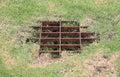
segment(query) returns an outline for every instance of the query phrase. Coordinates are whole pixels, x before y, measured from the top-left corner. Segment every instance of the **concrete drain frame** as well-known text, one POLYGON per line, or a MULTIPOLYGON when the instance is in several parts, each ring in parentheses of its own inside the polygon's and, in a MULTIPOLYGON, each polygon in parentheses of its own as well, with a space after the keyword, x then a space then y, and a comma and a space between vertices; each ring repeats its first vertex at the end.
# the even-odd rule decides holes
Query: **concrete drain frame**
POLYGON ((62 56, 59 54, 63 51, 71 52, 76 53, 80 53, 82 50, 82 46, 87 45, 90 43, 91 43, 96 40, 97 40, 97 37, 95 36, 95 32, 83 32, 82 33, 81 28, 85 29, 89 27, 87 26, 80 26, 80 24, 76 21, 70 21, 60 20, 58 21, 40 21, 37 23, 41 23, 41 26, 30 26, 31 28, 35 30, 35 32, 30 32, 34 35, 33 36, 32 38, 28 38, 26 39, 33 42, 39 42, 39 56, 43 53, 51 53, 52 57, 54 57, 54 55, 58 57, 62 56), (92 39, 91 37, 92 35, 92 39))

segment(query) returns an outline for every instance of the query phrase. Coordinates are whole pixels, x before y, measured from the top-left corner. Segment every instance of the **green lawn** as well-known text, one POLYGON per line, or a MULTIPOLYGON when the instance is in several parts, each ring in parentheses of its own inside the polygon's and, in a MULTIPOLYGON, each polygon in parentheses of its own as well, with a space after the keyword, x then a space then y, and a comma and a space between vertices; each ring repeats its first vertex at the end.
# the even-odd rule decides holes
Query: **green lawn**
MULTIPOLYGON (((76 62, 83 59, 84 60, 91 58, 91 55, 95 53, 100 49, 103 49, 103 52, 107 53, 110 57, 116 53, 120 53, 120 5, 120 1, 118 0, 0 0, 0 77, 69 77, 79 77, 89 77, 84 73, 88 73, 86 69, 80 64, 78 66, 84 70, 78 71, 75 70, 72 74, 70 71, 72 69, 76 66, 76 62), (37 54, 38 47, 36 44, 32 44, 28 45, 28 44, 23 43, 21 48, 19 40, 20 31, 29 29, 28 26, 32 26, 37 23, 35 22, 39 19, 42 18, 46 20, 48 19, 45 17, 50 17, 49 20, 53 20, 58 18, 54 17, 56 15, 62 15, 62 18, 70 20, 75 19, 83 25, 87 25, 92 26, 87 30, 90 31, 95 31, 96 33, 100 32, 100 38, 101 38, 100 42, 96 44, 96 43, 93 44, 89 47, 85 47, 83 52, 80 54, 71 54, 72 56, 68 57, 71 59, 69 59, 64 62, 52 63, 44 67, 38 67, 40 66, 35 64, 37 64, 33 59, 37 54), (110 38, 108 38, 108 35, 112 35, 111 39, 112 38, 114 40, 110 40, 110 38), (28 66, 33 64, 33 67, 28 66), (113 30, 114 32, 116 34, 113 34, 113 30), (63 73, 64 70, 66 74, 63 73)), ((119 59, 116 63, 118 68, 118 77, 120 77, 120 63, 119 59)), ((25 37, 29 36, 26 33, 25 37)))

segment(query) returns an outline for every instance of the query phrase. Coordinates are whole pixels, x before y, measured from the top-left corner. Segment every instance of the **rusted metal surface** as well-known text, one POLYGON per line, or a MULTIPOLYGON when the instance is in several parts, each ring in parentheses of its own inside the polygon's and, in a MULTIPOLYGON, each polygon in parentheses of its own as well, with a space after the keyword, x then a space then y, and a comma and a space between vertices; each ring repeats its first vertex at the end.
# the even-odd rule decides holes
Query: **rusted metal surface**
MULTIPOLYGON (((59 30, 59 26, 55 26, 57 25, 53 26, 29 26, 32 28, 37 29, 35 30, 43 28, 41 29, 46 30, 48 30, 46 29, 51 30, 59 30)), ((75 30, 79 30, 79 26, 68 26, 62 27, 61 25, 61 29, 62 31, 75 30)), ((80 26, 80 28, 88 28, 88 26, 80 26)))
MULTIPOLYGON (((70 37, 78 37, 80 33, 80 32, 41 32, 41 34, 44 38, 45 36, 52 37, 58 37, 60 33, 61 33, 61 37, 69 36, 70 37)), ((81 32, 81 36, 81 37, 85 37, 94 36, 96 34, 93 32, 81 32)), ((40 35, 39 34, 39 32, 32 32, 32 34, 40 35)))
MULTIPOLYGON (((78 42, 79 40, 79 39, 83 42, 87 41, 88 43, 90 40, 94 40, 98 38, 97 37, 94 37, 90 38, 80 38, 82 39, 78 38, 61 38, 62 43, 63 42, 68 42, 66 41, 71 42, 78 42)), ((41 41, 44 42, 59 42, 59 38, 41 38, 41 41)), ((39 38, 29 38, 30 40, 39 41, 39 38)))
POLYGON ((29 32, 33 34, 33 36, 36 35, 36 36, 31 38, 27 38, 28 41, 39 42, 40 50, 39 49, 39 54, 44 53, 51 53, 55 54, 55 53, 59 55, 59 53, 60 53, 64 50, 68 51, 69 52, 81 52, 82 48, 82 46, 89 45, 87 44, 91 43, 97 39, 96 35, 95 37, 95 32, 81 32, 81 28, 85 29, 89 27, 87 26, 80 26, 80 24, 78 22, 74 21, 63 21, 59 20, 61 21, 39 21, 40 24, 41 22, 41 26, 30 26, 36 31, 32 32, 29 32), (72 26, 71 26, 62 25, 67 23, 72 24, 72 26), (50 48, 53 50, 44 50, 48 48, 50 48), (40 29, 40 33, 39 31, 40 29))
POLYGON ((60 45, 62 49, 67 49, 70 48, 68 49, 73 48, 80 48, 82 46, 79 44, 60 44, 62 45, 59 44, 41 44, 39 45, 43 48, 59 48, 59 45, 60 45))

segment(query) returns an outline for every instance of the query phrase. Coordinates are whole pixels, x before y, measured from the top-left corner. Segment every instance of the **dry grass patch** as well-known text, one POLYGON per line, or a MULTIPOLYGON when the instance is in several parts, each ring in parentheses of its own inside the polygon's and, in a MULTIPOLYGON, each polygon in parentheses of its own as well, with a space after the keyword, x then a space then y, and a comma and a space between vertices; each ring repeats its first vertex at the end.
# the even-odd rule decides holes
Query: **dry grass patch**
POLYGON ((64 72, 64 77, 103 77, 101 76, 106 77, 117 77, 117 69, 115 63, 118 58, 119 58, 120 54, 120 53, 113 54, 110 58, 108 55, 107 56, 105 52, 102 51, 104 50, 99 49, 98 51, 89 58, 87 59, 81 59, 77 60, 79 59, 74 60, 74 65, 76 65, 69 70, 70 71, 64 72))
POLYGON ((12 69, 12 67, 16 66, 18 63, 17 59, 13 58, 8 52, 4 51, 2 53, 1 51, 0 57, 1 55, 3 59, 6 67, 8 68, 6 69, 12 69))
POLYGON ((57 6, 55 3, 53 3, 49 5, 48 10, 51 12, 55 10, 57 6))
POLYGON ((68 59, 69 61, 70 56, 66 55, 65 56, 63 52, 61 58, 51 58, 49 52, 48 54, 42 55, 39 57, 34 58, 33 61, 36 63, 30 63, 27 65, 31 68, 38 68, 38 67, 42 68, 52 64, 52 63, 56 63, 61 62, 59 63, 67 62, 68 59))
POLYGON ((109 0, 99 0, 99 2, 104 3, 105 3, 109 0))
POLYGON ((97 53, 93 55, 93 59, 86 59, 83 63, 84 67, 86 68, 89 73, 88 72, 89 77, 100 77, 102 76, 107 77, 111 77, 109 76, 113 77, 117 77, 117 72, 115 62, 120 55, 120 53, 115 54, 110 57, 109 57, 101 51, 98 51, 97 53))

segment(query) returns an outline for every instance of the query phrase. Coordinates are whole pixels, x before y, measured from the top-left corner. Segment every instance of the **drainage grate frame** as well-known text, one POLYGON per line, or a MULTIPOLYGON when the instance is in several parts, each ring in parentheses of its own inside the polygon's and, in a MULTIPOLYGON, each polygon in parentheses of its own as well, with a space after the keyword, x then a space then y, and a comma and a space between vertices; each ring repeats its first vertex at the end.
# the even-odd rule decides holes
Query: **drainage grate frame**
POLYGON ((86 29, 89 27, 87 26, 80 26, 80 24, 76 21, 66 21, 61 20, 57 21, 39 21, 40 24, 41 22, 41 26, 29 26, 35 30, 35 32, 29 32, 31 33, 36 35, 36 36, 31 38, 27 38, 28 40, 39 42, 39 55, 41 55, 43 53, 48 53, 60 55, 61 52, 64 51, 76 53, 80 53, 81 52, 83 47, 81 46, 89 45, 87 44, 91 43, 97 39, 97 37, 95 37, 95 32, 81 32, 81 28, 86 29), (67 24, 68 25, 68 26, 64 25, 62 24, 67 24), (69 26, 69 25, 70 24, 72 24, 72 25, 69 26), (69 24, 68 24, 66 23, 69 23, 69 24), (73 47, 73 51, 72 49, 73 47), (47 49, 49 50, 46 50, 47 49))

